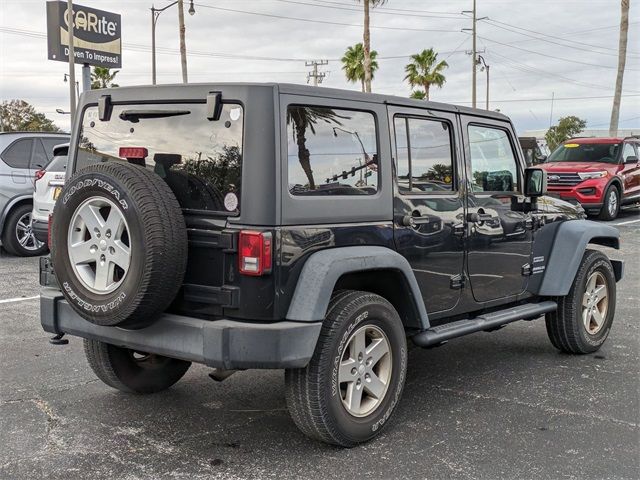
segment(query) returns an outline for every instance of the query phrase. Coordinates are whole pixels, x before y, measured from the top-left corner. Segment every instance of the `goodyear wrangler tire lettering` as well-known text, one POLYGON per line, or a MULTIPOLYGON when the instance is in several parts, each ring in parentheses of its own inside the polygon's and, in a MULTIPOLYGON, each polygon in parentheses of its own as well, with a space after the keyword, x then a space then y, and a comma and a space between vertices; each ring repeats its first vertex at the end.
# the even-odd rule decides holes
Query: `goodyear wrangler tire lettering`
POLYGON ((399 402, 403 390, 407 364, 406 338, 403 325, 397 312, 387 300, 375 294, 357 291, 344 291, 332 297, 314 354, 306 368, 287 370, 285 374, 286 399, 288 408, 295 423, 306 435, 325 442, 348 447, 367 441, 377 435, 388 422, 399 402), (371 397, 357 407, 355 403, 345 402, 349 394, 349 386, 355 386, 359 378, 361 387, 369 380, 387 379, 379 395, 364 386, 361 394, 371 397), (388 349, 381 354, 388 362, 385 366, 386 374, 375 365, 383 366, 374 352, 384 339, 388 349), (358 337, 362 333, 365 345, 360 349, 358 337), (354 376, 343 381, 345 372, 354 376), (355 339, 353 352, 351 347, 355 339))
POLYGON ((180 206, 167 184, 157 175, 143 167, 112 161, 80 169, 67 183, 61 195, 61 208, 55 208, 52 226, 52 260, 63 295, 74 310, 85 319, 98 325, 141 328, 150 324, 173 300, 182 283, 186 267, 187 253, 186 229, 180 206))

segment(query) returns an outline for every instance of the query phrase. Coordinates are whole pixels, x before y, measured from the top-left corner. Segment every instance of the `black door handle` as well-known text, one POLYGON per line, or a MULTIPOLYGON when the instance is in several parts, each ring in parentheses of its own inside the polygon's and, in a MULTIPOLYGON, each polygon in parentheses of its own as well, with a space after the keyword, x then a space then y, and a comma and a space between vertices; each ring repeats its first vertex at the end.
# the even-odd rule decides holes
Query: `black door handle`
POLYGON ((487 214, 482 212, 469 212, 471 213, 467 213, 467 217, 466 217, 468 222, 480 224, 486 222, 484 221, 489 221, 493 220, 498 217, 495 217, 490 214, 487 214))
POLYGON ((403 226, 409 226, 414 227, 418 225, 422 225, 427 224, 431 222, 431 218, 427 216, 420 216, 406 215, 402 217, 402 222, 401 222, 403 226))

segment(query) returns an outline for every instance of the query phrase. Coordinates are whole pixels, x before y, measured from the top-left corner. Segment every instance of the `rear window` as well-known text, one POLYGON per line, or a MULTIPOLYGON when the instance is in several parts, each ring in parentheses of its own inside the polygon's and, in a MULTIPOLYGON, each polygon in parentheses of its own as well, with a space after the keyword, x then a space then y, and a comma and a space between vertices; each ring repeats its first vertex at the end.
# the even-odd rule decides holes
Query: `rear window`
POLYGON ((590 162, 617 163, 617 157, 620 143, 610 144, 600 144, 588 143, 582 144, 569 142, 558 147, 550 156, 547 161, 550 162, 590 162))
POLYGON ((58 156, 54 157, 51 161, 46 167, 46 171, 51 172, 64 172, 66 168, 68 156, 64 155, 65 156, 58 156))
POLYGON ((110 121, 99 121, 98 106, 87 108, 84 113, 75 165, 76 170, 96 163, 110 161, 128 161, 119 157, 120 147, 139 147, 147 149, 148 154, 144 161, 145 166, 163 178, 174 192, 182 208, 189 209, 225 212, 238 215, 241 183, 243 127, 243 108, 236 104, 224 104, 220 120, 214 121, 207 120, 206 104, 179 104, 133 105, 114 105, 110 121))

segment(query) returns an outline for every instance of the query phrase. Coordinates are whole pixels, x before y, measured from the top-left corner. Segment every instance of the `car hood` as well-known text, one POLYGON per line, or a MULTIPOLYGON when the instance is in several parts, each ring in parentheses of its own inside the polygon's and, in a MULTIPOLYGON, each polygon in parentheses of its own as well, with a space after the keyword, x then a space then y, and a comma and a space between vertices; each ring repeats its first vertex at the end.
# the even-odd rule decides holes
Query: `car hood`
POLYGON ((551 220, 558 218, 571 219, 581 219, 585 217, 583 208, 579 205, 573 204, 559 198, 548 195, 538 198, 538 205, 541 209, 543 213, 551 217, 551 220))
POLYGON ((605 170, 611 173, 615 173, 618 169, 618 165, 601 162, 549 162, 539 166, 548 172, 586 172, 601 171, 605 170))

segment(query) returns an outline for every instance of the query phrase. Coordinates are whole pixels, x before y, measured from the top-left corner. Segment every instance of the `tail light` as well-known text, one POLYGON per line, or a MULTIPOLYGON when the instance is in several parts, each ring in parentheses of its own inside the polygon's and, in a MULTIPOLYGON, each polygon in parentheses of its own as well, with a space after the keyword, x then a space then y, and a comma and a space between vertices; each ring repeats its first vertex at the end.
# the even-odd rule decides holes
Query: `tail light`
POLYGON ((256 276, 260 276, 271 272, 272 266, 272 234, 269 232, 241 231, 239 238, 239 269, 241 274, 256 276))
POLYGON ((53 215, 49 213, 48 220, 47 239, 47 246, 50 247, 51 245, 51 236, 53 219, 53 215))
POLYGON ((45 175, 46 171, 42 169, 35 171, 35 181, 37 181, 39 180, 45 175))

